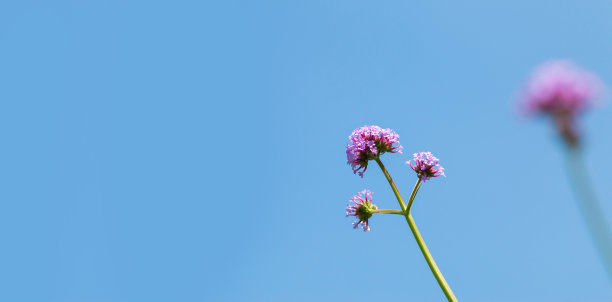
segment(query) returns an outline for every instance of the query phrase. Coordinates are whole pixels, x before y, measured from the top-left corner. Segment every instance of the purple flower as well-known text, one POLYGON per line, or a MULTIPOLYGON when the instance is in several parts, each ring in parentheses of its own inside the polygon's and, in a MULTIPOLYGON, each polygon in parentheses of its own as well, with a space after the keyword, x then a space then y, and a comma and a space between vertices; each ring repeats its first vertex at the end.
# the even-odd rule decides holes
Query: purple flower
POLYGON ((412 154, 414 156, 413 160, 405 162, 416 172, 418 177, 424 182, 433 177, 444 176, 446 177, 444 173, 444 168, 438 164, 439 159, 432 155, 431 152, 420 152, 412 154), (414 161, 414 164, 411 162, 414 161))
POLYGON ((364 190, 351 198, 347 206, 346 211, 346 217, 351 216, 357 217, 357 221, 353 222, 353 228, 355 229, 361 226, 364 231, 369 231, 370 227, 368 221, 368 220, 372 215, 372 210, 378 209, 377 205, 372 204, 372 191, 364 190))
POLYGON ((567 60, 553 60, 545 63, 537 67, 533 73, 527 85, 525 93, 525 105, 528 112, 551 114, 555 114, 560 111, 569 112, 573 114, 583 110, 591 105, 591 101, 597 97, 601 89, 601 83, 595 75, 587 71, 580 68, 567 60))
POLYGON ((401 153, 402 147, 399 142, 399 135, 390 129, 383 129, 375 125, 369 126, 366 125, 353 131, 349 137, 350 143, 346 148, 346 152, 348 161, 347 164, 351 165, 353 172, 363 177, 363 173, 366 171, 369 160, 375 159, 386 152, 395 153, 401 153), (393 146, 396 142, 397 146, 393 146))
POLYGON ((527 113, 548 115, 552 116, 561 135, 571 145, 577 145, 579 134, 574 125, 575 117, 593 104, 594 100, 600 96, 604 86, 597 76, 575 65, 567 60, 555 60, 544 63, 536 68, 526 86, 523 97, 524 108, 527 113))

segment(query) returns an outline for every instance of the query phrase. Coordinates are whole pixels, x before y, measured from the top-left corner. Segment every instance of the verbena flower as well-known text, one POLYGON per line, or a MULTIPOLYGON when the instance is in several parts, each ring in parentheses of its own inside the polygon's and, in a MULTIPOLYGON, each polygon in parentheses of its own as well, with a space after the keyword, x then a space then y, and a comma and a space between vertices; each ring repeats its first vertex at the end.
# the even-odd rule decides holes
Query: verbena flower
POLYGON ((589 107, 591 103, 598 95, 601 89, 601 82, 595 75, 575 65, 567 60, 553 60, 545 63, 537 67, 534 71, 527 85, 525 93, 525 104, 528 111, 537 113, 554 114, 561 111, 573 113, 577 113, 589 107))
POLYGON ((401 153, 402 148, 403 148, 399 142, 399 135, 390 129, 383 129, 376 125, 368 126, 367 125, 360 128, 355 129, 349 137, 350 142, 346 148, 346 152, 348 161, 347 164, 351 165, 354 173, 358 174, 362 177, 367 168, 368 161, 376 158, 386 152, 394 153, 398 152, 401 153))
POLYGON ((424 182, 428 180, 433 177, 445 176, 444 172, 444 168, 439 164, 439 159, 432 155, 431 152, 419 152, 413 154, 414 159, 406 162, 416 173, 418 177, 424 182))
POLYGON ((357 217, 357 221, 353 222, 353 227, 355 229, 361 226, 364 231, 369 231, 370 229, 368 220, 372 215, 372 210, 376 210, 379 208, 372 203, 372 191, 365 190, 360 192, 352 197, 349 202, 346 209, 346 217, 351 216, 357 217))
POLYGON ((575 127, 575 117, 593 104, 600 95, 604 86, 597 76, 575 65, 567 60, 555 60, 544 63, 536 68, 526 86, 523 97, 524 108, 527 113, 548 115, 552 116, 561 135, 571 146, 578 143, 578 132, 575 127))

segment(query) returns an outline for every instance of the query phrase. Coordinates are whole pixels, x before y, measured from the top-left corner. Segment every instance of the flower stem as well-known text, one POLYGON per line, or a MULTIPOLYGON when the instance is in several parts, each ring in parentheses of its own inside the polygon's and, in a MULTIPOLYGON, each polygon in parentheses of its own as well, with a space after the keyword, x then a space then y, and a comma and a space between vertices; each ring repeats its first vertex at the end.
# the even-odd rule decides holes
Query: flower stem
POLYGON ((408 213, 410 213, 411 206, 413 202, 420 187, 421 183, 421 178, 418 178, 412 193, 409 200, 406 211, 408 213))
POLYGON ((388 172, 383 164, 379 158, 378 157, 375 159, 379 166, 383 172, 391 187, 398 201, 403 212, 407 211, 406 210, 406 206, 404 202, 402 197, 388 172))
MULTIPOLYGON (((422 253, 429 267, 449 302, 456 302, 458 301, 436 264, 422 237, 411 214, 409 213, 397 188, 388 172, 378 157, 376 161, 380 167, 394 192, 397 199, 404 213, 404 215, 422 253)), ((420 179, 416 184, 411 196, 410 204, 411 203, 420 186, 420 179)))
POLYGON ((430 269, 434 275, 438 283, 445 295, 449 302, 456 302, 458 301, 453 292, 441 272, 437 266, 422 237, 411 214, 409 213, 405 217, 416 240, 422 253, 425 258, 430 269))
POLYGON ((578 206, 585 221, 594 244, 595 244, 608 275, 612 279, 612 234, 611 234, 603 212, 598 202, 587 173, 587 169, 578 146, 568 145, 568 164, 569 172, 577 199, 578 206))
POLYGON ((382 209, 384 210, 372 210, 371 213, 391 214, 405 215, 404 214, 404 212, 397 210, 386 210, 382 209))

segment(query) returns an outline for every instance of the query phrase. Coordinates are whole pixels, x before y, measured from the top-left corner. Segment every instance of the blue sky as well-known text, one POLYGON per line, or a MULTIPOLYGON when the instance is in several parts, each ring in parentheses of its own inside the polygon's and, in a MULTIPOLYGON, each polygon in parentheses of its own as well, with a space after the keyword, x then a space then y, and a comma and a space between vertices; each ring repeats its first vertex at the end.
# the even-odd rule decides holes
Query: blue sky
MULTIPOLYGON (((84 1, 7 1, 0 3, 0 136, 3 142, 0 160, 1 200, 0 237, 3 241, 1 263, 2 301, 444 301, 442 295, 402 217, 374 216, 371 232, 354 231, 343 211, 350 196, 366 188, 374 192, 374 202, 385 209, 398 206, 381 172, 373 164, 363 179, 352 174, 344 150, 351 130, 369 123, 399 132, 404 154, 386 154, 383 159, 403 194, 408 195, 416 179, 404 162, 416 151, 430 151, 440 158, 448 176, 424 184, 413 206, 413 215, 435 259, 460 301, 612 301, 612 286, 600 264, 572 195, 560 144, 548 122, 521 118, 516 109, 516 94, 533 66, 552 58, 568 58, 598 74, 608 85, 612 85, 612 4, 608 1, 429 1, 425 2, 387 1, 84 1)), ((612 168, 611 109, 607 105, 584 116, 585 158, 608 220, 612 221, 612 192, 607 173, 612 168)))

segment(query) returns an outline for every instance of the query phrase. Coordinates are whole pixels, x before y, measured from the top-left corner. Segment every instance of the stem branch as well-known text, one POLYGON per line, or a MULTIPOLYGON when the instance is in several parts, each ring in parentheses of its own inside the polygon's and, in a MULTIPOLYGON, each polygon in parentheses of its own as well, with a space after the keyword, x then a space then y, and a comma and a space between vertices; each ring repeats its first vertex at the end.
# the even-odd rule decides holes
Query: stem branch
POLYGON ((413 202, 420 187, 421 183, 421 178, 418 178, 412 193, 409 200, 407 207, 406 213, 410 213, 411 206, 413 202))
POLYGON ((406 206, 401 195, 398 190, 392 179, 390 175, 381 161, 378 157, 375 159, 384 174, 390 185, 398 201, 403 212, 407 211, 406 210, 406 206))
POLYGON ((372 210, 371 213, 391 214, 405 215, 404 214, 404 212, 397 210, 387 210, 381 209, 383 210, 372 210))
MULTIPOLYGON (((376 161, 380 167, 388 181, 402 209, 407 222, 418 245, 429 267, 449 302, 456 302, 458 301, 436 264, 423 239, 412 216, 408 211, 400 194, 390 175, 378 157, 376 161)), ((411 194, 410 204, 412 201, 420 186, 420 178, 411 194)))

